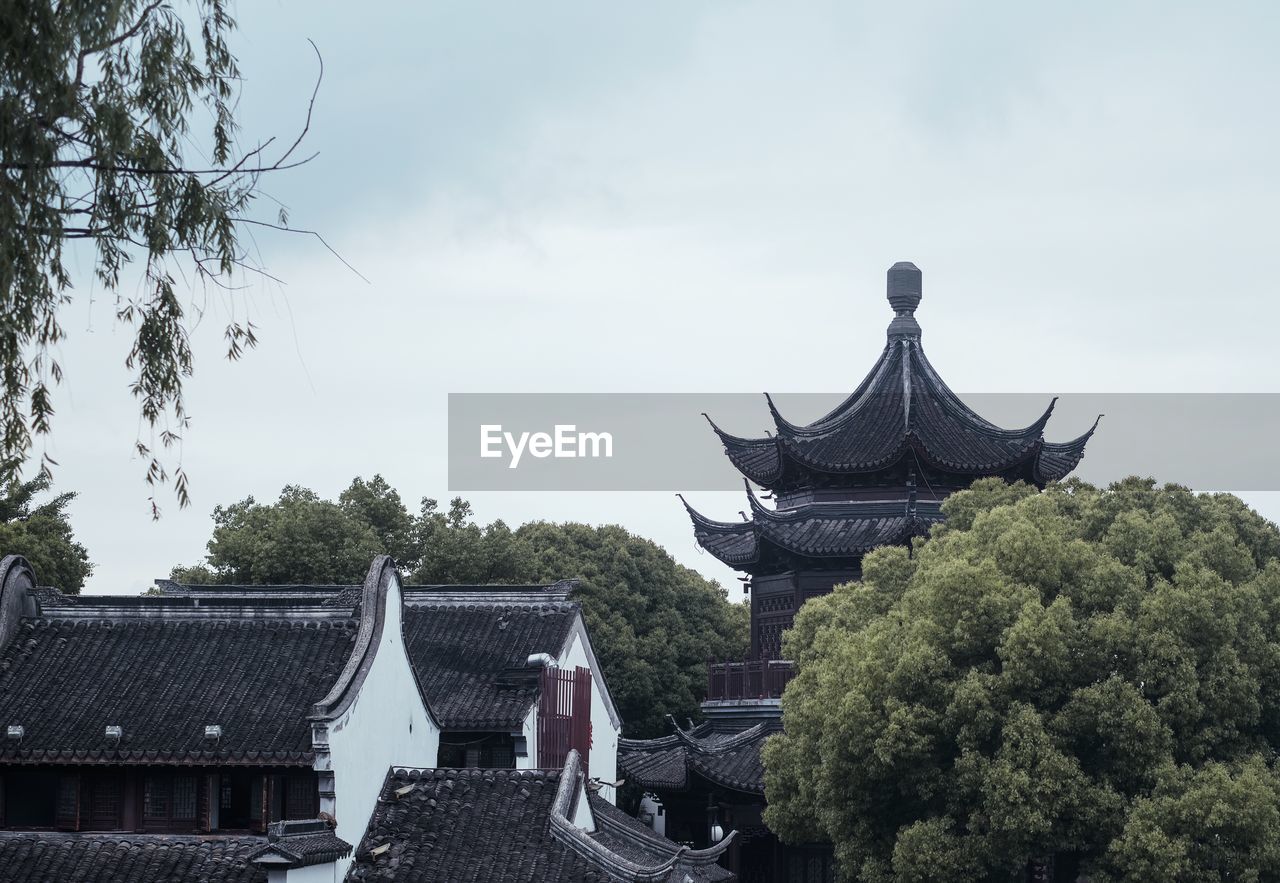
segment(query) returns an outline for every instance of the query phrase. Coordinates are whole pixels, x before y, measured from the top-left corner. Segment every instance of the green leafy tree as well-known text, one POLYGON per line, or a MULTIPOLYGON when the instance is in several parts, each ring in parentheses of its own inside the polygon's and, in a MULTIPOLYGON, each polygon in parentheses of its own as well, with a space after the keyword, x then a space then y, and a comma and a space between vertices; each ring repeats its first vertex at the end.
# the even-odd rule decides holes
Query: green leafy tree
POLYGON ((1041 491, 985 480, 943 504, 949 520, 912 549, 883 548, 865 558, 864 579, 804 605, 784 647, 799 668, 783 699, 787 729, 766 746, 767 823, 786 839, 832 841, 844 878, 861 881, 1007 881, 1052 858, 1060 880, 1123 881, 1260 881, 1280 879, 1280 770, 1280 532, 1232 495, 1196 495, 1184 488, 1131 478, 1101 490, 1075 480, 1041 491))
POLYGON ((470 503, 454 497, 447 513, 440 511, 436 500, 424 499, 415 532, 415 550, 418 556, 404 565, 413 582, 424 584, 514 584, 533 581, 535 568, 532 548, 500 519, 483 526, 474 522, 470 503))
POLYGON ((443 512, 435 500, 426 499, 416 519, 408 514, 399 497, 379 475, 367 482, 358 477, 334 504, 302 488, 286 488, 278 502, 266 506, 249 499, 214 512, 215 525, 206 565, 173 570, 175 580, 196 583, 355 583, 362 579, 373 554, 390 552, 412 584, 536 584, 572 577, 581 580, 572 597, 581 602, 595 649, 629 735, 651 735, 666 732, 665 716, 696 717, 706 681, 708 656, 736 656, 746 651, 747 608, 729 603, 721 586, 676 563, 662 548, 619 527, 533 522, 513 530, 500 520, 484 525, 475 522, 470 504, 456 497, 443 512))
POLYGON ((69 594, 78 593, 92 570, 86 548, 75 540, 66 510, 67 505, 77 496, 72 492, 61 493, 41 503, 36 499, 50 489, 50 481, 47 476, 39 476, 29 481, 11 484, 4 496, 0 498, 0 555, 20 554, 29 561, 41 583, 54 586, 69 594))
POLYGON ((377 537, 383 551, 407 566, 419 557, 415 521, 398 494, 381 475, 374 475, 369 482, 358 476, 339 496, 339 506, 349 517, 368 525, 377 537))
POLYGON ((215 508, 213 537, 208 544, 207 564, 191 568, 175 568, 171 577, 182 582, 236 584, 360 584, 373 557, 386 551, 373 526, 335 503, 320 499, 312 490, 288 485, 274 504, 259 504, 251 497, 229 506, 215 508))
MULTIPOLYGON (((136 442, 152 485, 169 479, 160 451, 176 444, 187 422, 182 386, 194 367, 188 332, 204 307, 185 308, 180 282, 198 280, 207 289, 227 288, 236 271, 260 272, 240 238, 245 224, 288 228, 284 210, 267 220, 250 216, 263 176, 299 163, 295 154, 311 120, 292 143, 277 145, 272 138, 247 149, 238 148, 235 112, 239 71, 230 45, 236 27, 224 0, 196 0, 175 4, 158 0, 20 0, 0 6, 0 264, 0 480, 12 480, 28 456, 34 437, 50 433, 53 415, 51 388, 63 375, 54 353, 64 337, 61 315, 71 298, 70 259, 90 265, 96 283, 115 295, 115 318, 135 331, 126 361, 143 422, 153 436, 136 442), (141 285, 122 284, 122 274, 131 262, 139 266, 141 285)), ((233 360, 255 342, 253 324, 235 317, 225 325, 226 353, 233 360)), ((178 466, 173 479, 180 502, 187 504, 187 478, 178 466)), ((45 454, 40 465, 46 474, 53 461, 45 454)))

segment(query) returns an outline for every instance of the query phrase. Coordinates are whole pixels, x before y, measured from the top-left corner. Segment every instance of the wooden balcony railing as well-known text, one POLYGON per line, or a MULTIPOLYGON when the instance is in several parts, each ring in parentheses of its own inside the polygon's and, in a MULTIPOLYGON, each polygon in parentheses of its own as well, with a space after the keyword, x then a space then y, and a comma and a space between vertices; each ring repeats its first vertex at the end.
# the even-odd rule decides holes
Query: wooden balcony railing
POLYGON ((762 699, 780 698, 786 685, 794 675, 794 667, 790 661, 761 658, 736 661, 709 661, 706 700, 762 699))

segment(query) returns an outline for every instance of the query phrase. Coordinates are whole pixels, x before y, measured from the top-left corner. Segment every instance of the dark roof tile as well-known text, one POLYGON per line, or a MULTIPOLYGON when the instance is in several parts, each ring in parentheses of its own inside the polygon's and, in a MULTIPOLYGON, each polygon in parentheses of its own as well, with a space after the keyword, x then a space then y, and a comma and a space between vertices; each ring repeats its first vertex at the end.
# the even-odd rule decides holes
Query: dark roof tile
POLYGON ((538 696, 536 670, 527 667, 528 656, 537 653, 560 654, 580 611, 576 602, 561 601, 532 604, 442 604, 412 605, 405 608, 404 628, 408 653, 422 693, 441 726, 454 729, 514 729, 521 725, 538 696), (527 678, 511 677, 521 671, 527 672, 527 678))
POLYGON ((550 831, 549 818, 559 782, 559 771, 471 770, 397 770, 389 774, 348 876, 348 881, 395 881, 399 883, 484 883, 501 880, 505 883, 605 883, 610 877, 556 840, 550 831), (385 843, 390 848, 378 854, 372 853, 385 843), (398 789, 411 789, 399 798, 398 789))
POLYGON ((250 862, 248 857, 266 842, 261 837, 204 837, 136 834, 122 835, 0 832, 0 878, 9 883, 96 883, 111 880, 128 881, 132 883, 173 883, 190 880, 205 883, 266 883, 266 870, 250 862))
POLYGON ((660 836, 598 798, 587 796, 597 828, 591 833, 576 827, 571 820, 582 780, 576 752, 571 752, 564 771, 491 769, 477 770, 391 770, 347 877, 348 881, 387 881, 398 883, 600 883, 607 881, 684 881, 686 876, 695 883, 713 883, 734 878, 715 863, 728 845, 695 852, 660 836))
POLYGON ((690 772, 721 786, 752 794, 764 794, 762 750, 766 739, 781 730, 781 723, 769 721, 737 732, 712 731, 703 727, 655 739, 639 740, 619 739, 618 768, 625 776, 643 787, 660 790, 682 790, 687 787, 690 772))
POLYGON ((0 740, 0 760, 73 762, 88 760, 154 763, 260 763, 309 764, 312 759, 308 713, 332 686, 352 650, 358 623, 344 618, 300 621, 272 618, 235 620, 138 616, 113 619, 26 619, 0 657, 0 728, 18 724, 25 730, 21 741, 0 740), (118 745, 105 737, 106 726, 120 726, 124 734, 118 745), (215 742, 205 738, 205 726, 221 725, 222 737, 215 742))

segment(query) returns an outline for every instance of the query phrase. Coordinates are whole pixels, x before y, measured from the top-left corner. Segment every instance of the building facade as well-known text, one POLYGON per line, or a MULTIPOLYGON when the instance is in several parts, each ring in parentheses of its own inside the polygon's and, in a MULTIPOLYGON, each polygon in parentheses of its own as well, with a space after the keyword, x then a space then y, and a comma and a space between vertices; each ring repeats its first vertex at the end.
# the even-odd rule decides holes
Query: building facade
MULTIPOLYGON (((393 561, 380 555, 361 586, 194 586, 162 580, 150 596, 70 596, 41 585, 26 560, 12 555, 0 562, 0 879, 77 882, 104 879, 303 883, 372 877, 391 880, 486 880, 484 874, 431 876, 454 859, 428 865, 382 860, 376 843, 362 854, 353 848, 376 832, 394 769, 413 769, 453 783, 497 777, 527 791, 532 781, 572 781, 575 795, 567 828, 549 850, 587 850, 579 880, 616 879, 610 868, 649 881, 658 870, 686 869, 696 882, 732 879, 714 864, 723 849, 697 854, 642 830, 618 833, 612 824, 620 722, 568 581, 542 586, 402 586, 393 561)), ((485 829, 490 819, 445 816, 440 821, 457 829, 447 849, 463 857, 513 833, 485 829)), ((528 883, 561 880, 549 865, 523 865, 514 860, 499 876, 528 883)), ((437 848, 436 837, 406 830, 395 843, 413 854, 437 848)), ((542 825, 560 825, 556 813, 542 813, 542 825)))

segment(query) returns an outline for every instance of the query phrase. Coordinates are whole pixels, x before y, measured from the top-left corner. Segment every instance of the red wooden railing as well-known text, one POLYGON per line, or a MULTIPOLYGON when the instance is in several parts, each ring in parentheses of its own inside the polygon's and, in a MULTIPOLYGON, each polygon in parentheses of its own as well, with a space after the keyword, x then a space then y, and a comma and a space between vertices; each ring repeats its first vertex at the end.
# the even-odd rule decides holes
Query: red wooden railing
POLYGON ((562 769, 570 750, 576 749, 580 755, 583 771, 588 772, 591 741, 591 698, 592 682, 590 669, 580 667, 570 670, 546 666, 541 672, 538 723, 538 767, 542 769, 562 769))
POLYGON ((780 698, 785 687, 794 675, 794 667, 790 661, 759 658, 737 661, 720 661, 710 660, 708 666, 708 683, 706 699, 713 700, 780 698))

